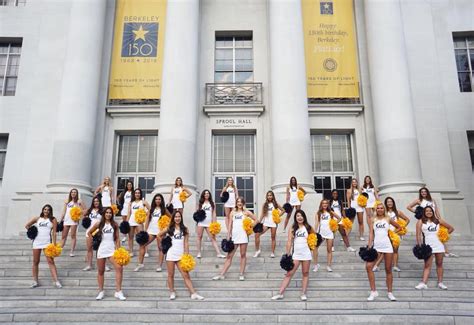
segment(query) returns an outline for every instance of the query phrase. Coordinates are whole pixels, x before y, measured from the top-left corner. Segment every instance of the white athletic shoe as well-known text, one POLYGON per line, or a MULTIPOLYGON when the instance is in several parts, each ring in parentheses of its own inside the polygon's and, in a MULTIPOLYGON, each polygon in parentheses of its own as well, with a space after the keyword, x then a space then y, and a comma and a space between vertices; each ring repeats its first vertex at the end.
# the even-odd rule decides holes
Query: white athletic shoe
POLYGON ((225 278, 225 276, 223 275, 217 275, 215 276, 211 279, 216 281, 220 280, 224 280, 225 278))
POLYGON ((126 297, 124 296, 122 291, 118 291, 120 292, 115 292, 114 297, 122 301, 125 301, 126 299, 126 297))
POLYGON ((428 289, 428 287, 425 283, 421 282, 416 286, 415 285, 415 289, 420 290, 428 289))
POLYGON ((316 264, 313 269, 313 272, 318 272, 320 265, 318 264, 316 264))
POLYGON ((134 253, 132 252, 130 252, 130 257, 134 257, 134 253))
POLYGON ((196 293, 195 293, 191 295, 191 299, 194 300, 202 300, 206 299, 202 296, 196 293))
POLYGON ((398 266, 394 266, 393 269, 393 271, 400 272, 401 272, 401 270, 398 266))
POLYGON ((253 257, 256 258, 260 256, 261 252, 259 249, 258 251, 256 251, 253 257))
POLYGON ((270 254, 270 258, 275 258, 275 254, 273 252, 270 254))
POLYGON ((300 297, 301 300, 303 301, 307 301, 307 296, 304 294, 303 293, 300 297))
POLYGON ((220 253, 217 255, 217 258, 226 258, 226 255, 224 255, 220 253))
POLYGON ((360 241, 364 241, 365 239, 365 238, 361 236, 360 239, 360 241))
POLYGON ((105 271, 108 272, 112 271, 111 270, 111 268, 110 267, 106 265, 105 267, 105 271))
POLYGON ((390 301, 395 301, 397 300, 395 296, 394 296, 392 292, 388 292, 388 295, 387 296, 390 301))
POLYGON ((103 299, 105 295, 104 291, 100 291, 96 297, 95 299, 97 300, 101 300, 103 299))
POLYGON ((75 256, 74 252, 70 252, 69 256, 71 257, 75 257, 75 256))
POLYGON ((35 288, 39 286, 39 283, 36 281, 34 281, 30 286, 30 288, 35 288))
POLYGON ((127 238, 128 237, 123 237, 125 238, 122 238, 121 242, 122 244, 126 242, 127 238))
POLYGON ((201 252, 199 252, 196 257, 197 258, 201 258, 201 252))
POLYGON ((373 272, 378 272, 379 271, 379 267, 378 266, 374 266, 372 269, 373 272))
POLYGON ((239 281, 245 281, 245 277, 242 273, 240 276, 239 274, 239 281))
POLYGON ((150 256, 148 252, 146 252, 144 256, 146 258, 148 258, 150 256))
POLYGON ((176 293, 175 292, 171 292, 170 295, 169 300, 175 300, 176 298, 176 293))
POLYGON ((156 267, 156 272, 162 272, 162 267, 158 267, 157 269, 156 267))
POLYGON ((438 283, 438 288, 443 290, 447 290, 449 288, 441 282, 438 283))
POLYGON ((274 296, 270 299, 273 300, 281 300, 285 297, 281 294, 278 294, 274 296))
POLYGON ((451 257, 455 258, 459 257, 459 255, 452 253, 445 253, 445 257, 451 257))
POLYGON ((55 287, 59 289, 62 288, 62 284, 58 281, 55 282, 55 287))
POLYGON ((377 291, 371 291, 371 292, 368 298, 367 297, 367 301, 374 301, 376 297, 380 296, 379 295, 377 291))
POLYGON ((343 238, 340 238, 340 241, 343 241, 343 238))
POLYGON ((90 265, 86 266, 84 269, 83 267, 83 271, 90 271, 92 269, 90 265))
POLYGON ((138 264, 136 268, 135 267, 134 272, 139 272, 143 267, 144 269, 144 264, 138 264))
POLYGON ((348 247, 347 248, 347 252, 355 252, 356 250, 350 246, 348 247))
POLYGON ((327 272, 333 272, 333 271, 331 267, 332 266, 327 266, 327 272))

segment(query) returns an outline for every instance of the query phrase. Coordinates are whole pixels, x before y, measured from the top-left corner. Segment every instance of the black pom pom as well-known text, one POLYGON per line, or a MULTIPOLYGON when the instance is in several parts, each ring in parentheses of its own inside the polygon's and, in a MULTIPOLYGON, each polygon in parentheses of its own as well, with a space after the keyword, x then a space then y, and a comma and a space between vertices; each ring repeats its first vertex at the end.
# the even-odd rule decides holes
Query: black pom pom
POLYGON ((62 232, 64 228, 64 222, 62 221, 58 223, 57 226, 56 231, 58 232, 62 232))
POLYGON ((235 247, 234 242, 233 243, 232 239, 228 240, 227 239, 223 239, 221 243, 221 247, 224 252, 228 253, 233 251, 235 247))
POLYGON ((351 220, 355 218, 356 214, 356 209, 351 207, 346 209, 345 210, 345 214, 347 218, 351 219, 351 220))
POLYGON ((29 227, 27 231, 27 237, 32 240, 34 240, 37 236, 38 232, 38 228, 34 225, 33 225, 29 227))
POLYGON ((263 224, 261 223, 257 223, 253 228, 253 232, 256 233, 262 233, 263 231, 263 224))
POLYGON ((149 234, 145 231, 141 231, 136 234, 136 242, 140 245, 144 245, 148 243, 149 239, 149 234))
POLYGON ((373 248, 364 247, 360 247, 359 254, 359 255, 363 261, 369 262, 373 262, 374 261, 378 258, 378 254, 376 250, 373 248))
POLYGON ((420 206, 416 206, 418 207, 415 210, 415 217, 418 221, 419 220, 422 218, 423 214, 424 208, 420 206))
POLYGON ((360 194, 364 196, 368 199, 369 198, 369 194, 365 192, 363 192, 360 194))
POLYGON ((123 234, 128 234, 130 231, 130 225, 128 221, 122 221, 119 226, 120 232, 123 234))
POLYGON ((163 254, 167 254, 168 250, 170 249, 172 245, 172 241, 171 237, 167 236, 161 241, 161 249, 163 253, 163 254))
POLYGON ((102 193, 97 193, 95 197, 96 198, 98 198, 101 202, 102 198, 102 193))
POLYGON ((206 214, 204 210, 202 209, 200 209, 195 212, 194 211, 193 218, 196 223, 204 221, 206 217, 206 214))
POLYGON ((292 255, 285 254, 281 257, 280 264, 281 268, 286 271, 291 271, 294 267, 294 262, 292 256, 292 255))
POLYGON ((229 199, 229 193, 226 191, 224 191, 221 196, 220 199, 222 203, 226 203, 229 199))
POLYGON ((97 234, 92 237, 92 244, 93 250, 95 250, 97 251, 100 245, 101 241, 101 236, 99 232, 97 234))
POLYGON ((283 208, 287 214, 290 214, 292 210, 292 207, 290 203, 285 203, 283 206, 283 208))
POLYGON ((321 235, 319 234, 321 233, 316 233, 317 239, 317 247, 318 247, 323 243, 323 239, 321 235))
POLYGON ((173 203, 172 205, 171 203, 166 206, 166 207, 169 213, 172 214, 173 214, 174 210, 174 208, 173 203))
POLYGON ((417 245, 413 247, 413 253, 416 258, 426 260, 432 255, 432 250, 431 246, 424 244, 420 245, 417 245))
POLYGON ((89 217, 85 217, 83 218, 81 223, 84 228, 87 229, 90 227, 91 223, 91 219, 89 217))

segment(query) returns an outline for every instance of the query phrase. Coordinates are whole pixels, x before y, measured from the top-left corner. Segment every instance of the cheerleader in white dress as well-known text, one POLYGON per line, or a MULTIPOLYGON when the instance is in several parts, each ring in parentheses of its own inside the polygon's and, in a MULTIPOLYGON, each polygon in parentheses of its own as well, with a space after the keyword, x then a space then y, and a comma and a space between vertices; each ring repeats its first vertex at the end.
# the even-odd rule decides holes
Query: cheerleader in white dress
POLYGON ((161 241, 158 235, 160 231, 159 228, 158 223, 162 216, 168 216, 171 220, 171 215, 166 208, 164 198, 161 193, 157 193, 153 198, 152 204, 147 216, 147 219, 145 224, 145 228, 149 236, 149 240, 145 245, 141 245, 139 249, 138 264, 134 271, 137 272, 144 268, 144 259, 146 251, 147 246, 149 245, 156 239, 158 251, 157 264, 156 272, 161 272, 164 256, 160 248, 161 246, 161 241))
POLYGON ((212 235, 209 230, 210 223, 217 221, 216 211, 216 207, 211 195, 210 191, 206 189, 201 194, 197 208, 197 210, 204 210, 206 217, 205 219, 197 224, 197 252, 198 250, 197 258, 201 258, 202 244, 202 240, 204 231, 206 231, 207 235, 210 239, 215 251, 218 258, 225 258, 225 256, 221 253, 217 243, 215 235, 212 235))
POLYGON ((236 202, 236 198, 239 197, 238 190, 236 186, 232 177, 228 177, 226 183, 221 192, 220 195, 222 198, 223 192, 227 192, 229 196, 228 200, 224 203, 224 211, 226 219, 225 220, 226 229, 229 229, 231 223, 231 219, 230 216, 231 212, 235 207, 236 202))
POLYGON ((438 289, 447 290, 447 286, 443 284, 443 259, 445 251, 445 247, 438 237, 438 231, 441 225, 448 229, 448 233, 451 234, 454 230, 454 228, 442 219, 438 219, 436 218, 434 209, 430 206, 426 206, 424 209, 422 218, 417 222, 416 229, 416 237, 417 245, 425 244, 431 246, 433 254, 424 262, 424 266, 422 282, 419 283, 415 288, 419 290, 427 289, 428 288, 427 284, 433 261, 435 259, 438 284, 438 289))
POLYGON ((185 192, 188 198, 192 195, 192 192, 183 185, 183 182, 181 177, 177 177, 175 180, 175 186, 171 188, 169 201, 173 206, 174 211, 179 211, 183 214, 184 203, 180 200, 180 196, 181 192, 185 192))
MULTIPOLYGON (((340 234, 348 252, 355 252, 355 249, 350 246, 349 236, 351 229, 347 230, 344 226, 342 222, 342 218, 345 217, 345 213, 342 202, 339 200, 338 191, 334 189, 331 193, 331 199, 329 202, 330 206, 330 210, 334 212, 339 218, 338 230, 340 234)), ((334 241, 333 243, 333 252, 334 250, 334 241)))
POLYGON ((306 294, 309 281, 309 273, 311 260, 312 258, 310 249, 307 242, 308 235, 315 232, 313 229, 308 223, 306 215, 303 210, 297 210, 294 216, 294 220, 292 228, 288 233, 288 238, 286 248, 286 254, 292 254, 294 265, 293 269, 287 272, 284 279, 281 284, 280 289, 278 294, 272 297, 272 300, 279 300, 284 298, 284 292, 288 286, 293 276, 301 264, 302 268, 302 290, 300 298, 303 302, 307 300, 306 294), (293 248, 293 255, 292 252, 292 246, 293 248))
POLYGON ((359 187, 357 179, 353 178, 351 182, 351 188, 347 190, 347 205, 355 209, 357 214, 357 219, 359 227, 359 233, 360 239, 361 241, 365 240, 364 235, 364 225, 363 220, 364 208, 360 207, 357 202, 357 200, 359 196, 362 192, 360 188, 359 187))
POLYGON ((373 215, 374 208, 376 201, 379 201, 378 190, 373 184, 371 176, 368 175, 364 177, 364 183, 362 187, 362 192, 367 194, 368 196, 367 204, 365 208, 367 219, 368 226, 373 215))
POLYGON ((285 220, 283 232, 285 232, 290 218, 293 211, 293 210, 297 210, 301 209, 301 202, 298 197, 298 192, 299 190, 303 192, 306 196, 306 192, 303 187, 302 187, 298 185, 296 177, 292 176, 290 180, 289 184, 286 189, 286 203, 290 204, 292 208, 290 212, 287 215, 285 220))
MULTIPOLYGON (((126 181, 125 190, 121 192, 117 199, 120 210, 120 214, 122 217, 122 221, 126 221, 127 219, 129 208, 134 192, 134 186, 132 181, 128 180, 126 181)), ((126 241, 128 236, 126 234, 122 239, 122 244, 126 241)))
POLYGON ((85 208, 83 202, 79 198, 79 194, 77 189, 73 189, 69 192, 68 199, 64 203, 61 220, 64 224, 62 234, 61 245, 64 249, 68 236, 70 230, 71 234, 71 244, 70 257, 74 257, 76 253, 74 253, 77 241, 77 235, 78 222, 72 220, 70 213, 71 209, 76 206, 81 209, 81 215, 85 208))
POLYGON ((263 224, 263 232, 255 234, 255 249, 256 251, 254 257, 258 257, 261 253, 260 246, 260 237, 264 234, 270 229, 271 233, 271 253, 270 257, 275 258, 276 240, 277 229, 278 225, 273 221, 273 211, 277 210, 280 217, 285 212, 282 208, 277 202, 273 191, 268 191, 266 195, 266 200, 262 207, 262 211, 259 222, 263 224))
POLYGON ((128 239, 128 243, 129 251, 132 257, 134 256, 133 251, 134 240, 134 236, 140 231, 144 230, 144 225, 136 222, 135 217, 136 212, 140 209, 144 209, 146 211, 150 211, 150 206, 148 202, 143 198, 143 191, 139 188, 134 189, 134 200, 130 203, 127 220, 130 225, 130 230, 128 239))
MULTIPOLYGON (((324 199, 320 203, 319 209, 315 216, 315 229, 318 229, 323 241, 326 241, 327 245, 327 272, 333 272, 332 267, 332 259, 333 255, 332 251, 334 239, 334 232, 330 229, 329 224, 330 220, 333 219, 339 222, 341 218, 335 213, 330 209, 329 201, 324 199)), ((318 256, 318 247, 313 250, 315 266, 313 270, 315 272, 319 271, 318 256)))
MULTIPOLYGON (((86 232, 92 228, 96 223, 99 223, 102 217, 101 215, 102 211, 101 201, 98 197, 94 197, 91 203, 91 207, 85 212, 84 216, 89 218, 92 221, 86 232)), ((86 257, 86 266, 82 271, 88 271, 92 269, 93 249, 93 245, 92 236, 86 236, 86 246, 87 250, 86 257)))
MULTIPOLYGON (((376 213, 369 225, 369 235, 368 248, 372 247, 377 251, 379 255, 383 255, 384 259, 386 276, 386 280, 388 295, 388 299, 391 301, 396 301, 396 299, 392 292, 393 279, 392 268, 393 248, 388 233, 391 224, 397 231, 402 228, 388 216, 383 203, 379 202, 376 206, 376 213)), ((376 262, 376 261, 366 263, 366 269, 370 285, 371 292, 367 300, 372 302, 378 296, 378 292, 376 291, 375 278, 373 268, 376 262)))
MULTIPOLYGON (((30 288, 35 288, 39 286, 38 278, 39 272, 39 264, 42 250, 46 248, 51 243, 56 244, 56 233, 57 221, 55 217, 54 219, 52 206, 48 204, 42 207, 42 211, 39 217, 32 217, 25 226, 27 230, 33 225, 37 227, 38 231, 37 235, 33 242, 32 248, 33 258, 33 265, 32 269, 33 277, 33 282, 30 288)), ((53 258, 49 257, 46 257, 50 271, 52 277, 56 288, 62 288, 62 286, 58 279, 56 266, 53 258)))
POLYGON ((114 251, 120 247, 119 228, 114 219, 113 211, 111 207, 104 208, 103 217, 100 222, 94 224, 94 226, 86 232, 86 236, 92 236, 98 230, 101 240, 97 253, 98 284, 99 288, 99 292, 95 300, 101 300, 105 297, 104 286, 104 278, 106 259, 114 266, 115 272, 115 283, 116 289, 114 297, 122 301, 126 299, 122 291, 123 267, 116 262, 113 257, 114 251))
POLYGON ((111 180, 108 176, 103 179, 103 183, 101 185, 97 187, 94 193, 94 197, 100 194, 101 199, 101 203, 104 208, 107 207, 111 207, 114 202, 115 202, 114 189, 111 184, 111 180))
POLYGON ((238 197, 236 201, 236 208, 231 213, 232 222, 229 229, 228 228, 227 240, 232 239, 236 248, 227 254, 223 269, 220 274, 213 277, 212 280, 223 280, 232 263, 233 258, 237 250, 240 246, 240 270, 239 281, 245 281, 244 271, 245 272, 247 258, 246 254, 249 240, 248 236, 243 227, 243 220, 247 217, 251 218, 255 225, 256 219, 253 213, 245 208, 245 201, 243 197, 238 197))
POLYGON ((172 216, 171 221, 168 228, 160 232, 158 235, 161 241, 165 236, 170 236, 172 240, 172 245, 169 249, 166 255, 167 269, 168 275, 167 282, 170 293, 170 300, 176 300, 176 294, 174 284, 174 279, 175 267, 177 267, 183 278, 185 284, 191 295, 191 300, 203 300, 204 298, 197 293, 193 286, 189 272, 182 270, 178 262, 179 262, 184 254, 189 254, 189 233, 188 228, 184 225, 182 213, 179 211, 175 211, 172 216))

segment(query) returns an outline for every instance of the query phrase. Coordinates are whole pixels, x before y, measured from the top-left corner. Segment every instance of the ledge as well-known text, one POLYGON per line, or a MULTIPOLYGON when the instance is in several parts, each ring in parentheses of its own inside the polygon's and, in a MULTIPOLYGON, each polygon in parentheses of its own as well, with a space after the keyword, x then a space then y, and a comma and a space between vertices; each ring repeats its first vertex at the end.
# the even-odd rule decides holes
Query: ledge
POLYGON ((106 113, 113 117, 134 115, 135 116, 160 116, 160 106, 155 106, 149 105, 151 106, 135 105, 129 105, 125 106, 106 106, 106 113))
POLYGON ((337 104, 324 104, 319 105, 317 104, 309 104, 308 109, 309 115, 324 115, 328 114, 337 115, 353 115, 358 116, 364 109, 364 105, 362 104, 343 105, 337 104))
POLYGON ((265 110, 265 106, 260 104, 252 104, 250 105, 203 105, 203 111, 206 115, 211 116, 220 116, 224 115, 235 116, 239 116, 243 115, 250 116, 260 116, 265 110))

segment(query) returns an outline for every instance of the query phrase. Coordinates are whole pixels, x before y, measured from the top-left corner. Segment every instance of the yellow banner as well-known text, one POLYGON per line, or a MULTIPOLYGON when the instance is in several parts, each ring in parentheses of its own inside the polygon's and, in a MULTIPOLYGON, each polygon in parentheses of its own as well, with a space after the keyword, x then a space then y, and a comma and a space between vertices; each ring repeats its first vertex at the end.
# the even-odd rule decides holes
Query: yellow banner
POLYGON ((109 99, 159 99, 161 95, 161 84, 163 60, 165 27, 166 8, 167 0, 117 0, 111 71, 109 85, 109 99))
POLYGON ((357 56, 353 0, 302 0, 303 21, 308 98, 359 98, 359 86, 357 56))

